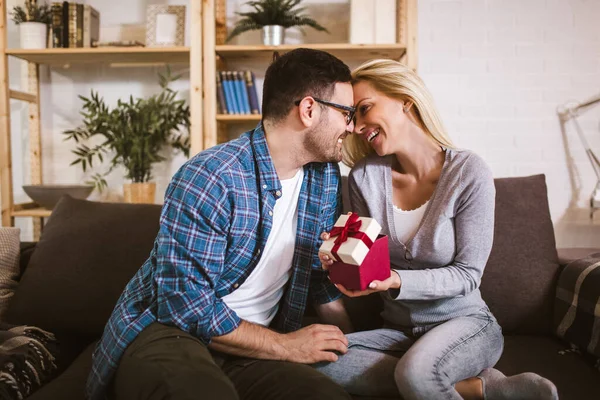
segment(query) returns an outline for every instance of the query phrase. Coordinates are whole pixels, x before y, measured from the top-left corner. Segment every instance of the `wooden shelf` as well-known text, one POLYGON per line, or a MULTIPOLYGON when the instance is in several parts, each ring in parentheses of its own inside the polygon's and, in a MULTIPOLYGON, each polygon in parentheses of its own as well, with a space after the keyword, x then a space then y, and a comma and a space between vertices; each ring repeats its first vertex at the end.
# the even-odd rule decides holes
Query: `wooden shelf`
POLYGON ((62 48, 40 49, 8 49, 7 54, 27 61, 40 64, 59 65, 81 64, 98 63, 128 66, 129 65, 190 63, 190 51, 189 47, 155 47, 150 48, 142 47, 103 47, 101 48, 62 48))
POLYGON ((40 207, 36 208, 27 209, 19 210, 12 210, 9 214, 13 217, 49 217, 53 211, 40 207))
POLYGON ((247 122, 257 122, 262 119, 262 115, 258 114, 232 114, 234 115, 226 114, 217 114, 216 119, 220 122, 229 122, 233 123, 240 122, 238 123, 247 122))
POLYGON ((406 51, 406 46, 399 44, 353 44, 339 43, 329 44, 310 44, 290 45, 272 46, 256 45, 252 46, 246 45, 219 45, 215 46, 216 53, 219 57, 227 59, 271 59, 274 51, 284 53, 292 50, 301 47, 326 51, 344 60, 349 59, 362 61, 377 58, 400 59, 406 51))

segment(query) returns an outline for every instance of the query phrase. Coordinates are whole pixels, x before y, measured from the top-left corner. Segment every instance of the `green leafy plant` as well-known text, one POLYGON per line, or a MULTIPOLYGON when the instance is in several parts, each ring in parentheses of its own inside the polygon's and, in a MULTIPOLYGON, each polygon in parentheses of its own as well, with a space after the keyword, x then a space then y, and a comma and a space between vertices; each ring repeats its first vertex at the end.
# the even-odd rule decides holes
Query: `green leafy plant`
POLYGON ((95 161, 103 162, 105 157, 112 157, 107 172, 94 174, 89 182, 101 191, 108 186, 105 178, 116 166, 123 166, 127 172, 126 177, 136 183, 147 182, 152 179, 152 165, 166 159, 159 154, 162 149, 169 146, 188 155, 190 146, 189 136, 190 112, 185 101, 176 99, 178 93, 169 88, 170 83, 181 77, 172 75, 168 67, 166 73, 159 75, 160 93, 146 99, 134 99, 131 95, 128 101, 118 100, 116 107, 110 109, 93 89, 90 97, 79 96, 83 103, 81 114, 84 118, 83 125, 75 129, 62 132, 66 136, 65 140, 74 140, 78 145, 73 152, 77 157, 70 165, 81 165, 84 172, 93 167, 95 161), (86 141, 97 138, 102 142, 97 145, 87 145, 86 141))
POLYGON ((24 7, 18 6, 13 7, 11 14, 11 18, 17 25, 26 22, 40 22, 48 25, 51 24, 52 16, 50 7, 46 4, 38 5, 36 0, 27 0, 24 7))
POLYGON ((240 34, 247 31, 262 29, 262 27, 272 25, 279 25, 285 28, 296 26, 308 26, 320 31, 328 32, 328 30, 322 26, 313 19, 305 15, 301 14, 306 8, 296 8, 303 0, 259 0, 246 3, 253 8, 253 11, 241 13, 235 13, 244 18, 239 20, 233 30, 227 38, 227 41, 240 34))

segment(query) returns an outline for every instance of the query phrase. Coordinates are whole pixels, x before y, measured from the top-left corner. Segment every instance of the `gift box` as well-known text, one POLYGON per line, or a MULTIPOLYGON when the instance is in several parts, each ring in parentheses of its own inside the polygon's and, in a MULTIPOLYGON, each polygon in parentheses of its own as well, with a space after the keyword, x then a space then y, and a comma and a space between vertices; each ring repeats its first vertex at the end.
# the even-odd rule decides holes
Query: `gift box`
POLYGON ((384 280, 390 277, 390 263, 387 236, 379 234, 382 228, 373 218, 360 217, 354 213, 349 214, 340 216, 330 234, 330 238, 322 244, 320 250, 334 260, 333 264, 328 267, 330 280, 335 283, 343 285, 346 289, 355 290, 366 290, 370 282, 374 280, 384 280))

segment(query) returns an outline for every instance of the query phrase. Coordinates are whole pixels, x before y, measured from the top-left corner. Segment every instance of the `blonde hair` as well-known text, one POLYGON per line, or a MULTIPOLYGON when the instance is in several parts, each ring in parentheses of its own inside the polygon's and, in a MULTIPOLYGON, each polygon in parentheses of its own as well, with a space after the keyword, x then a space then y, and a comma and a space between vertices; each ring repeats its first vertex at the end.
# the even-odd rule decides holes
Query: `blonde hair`
MULTIPOLYGON (((367 82, 387 97, 412 104, 409 111, 415 123, 439 145, 446 148, 455 148, 446 132, 440 117, 434 105, 433 99, 420 77, 408 67, 396 61, 384 59, 375 59, 364 63, 352 72, 352 83, 367 82)), ((343 162, 351 167, 361 159, 374 151, 359 135, 351 135, 344 140, 343 153, 343 162)))

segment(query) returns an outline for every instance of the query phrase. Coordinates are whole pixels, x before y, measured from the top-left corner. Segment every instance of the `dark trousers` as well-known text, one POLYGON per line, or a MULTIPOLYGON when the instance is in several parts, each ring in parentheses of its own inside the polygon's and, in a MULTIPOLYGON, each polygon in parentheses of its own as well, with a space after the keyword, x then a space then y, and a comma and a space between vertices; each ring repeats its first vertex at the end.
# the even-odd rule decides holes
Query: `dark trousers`
POLYGON ((213 355, 200 340, 174 327, 154 323, 140 333, 128 347, 120 363, 113 382, 112 391, 114 400, 238 400, 290 400, 323 399, 332 400, 343 399, 347 400, 351 397, 339 386, 327 377, 308 365, 279 361, 271 361, 213 355))

